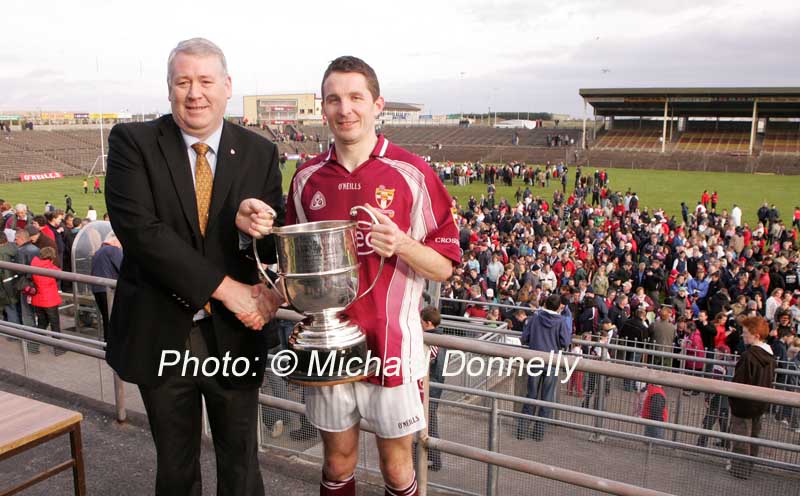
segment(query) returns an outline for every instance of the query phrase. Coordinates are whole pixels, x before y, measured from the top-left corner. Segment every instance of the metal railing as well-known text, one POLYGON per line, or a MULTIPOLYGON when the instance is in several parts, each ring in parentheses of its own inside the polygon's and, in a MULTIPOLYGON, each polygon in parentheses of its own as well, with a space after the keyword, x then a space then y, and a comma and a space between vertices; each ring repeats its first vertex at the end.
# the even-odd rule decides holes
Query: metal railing
MULTIPOLYGON (((624 352, 631 352, 635 351, 641 354, 678 360, 682 363, 686 361, 700 362, 705 364, 731 366, 738 359, 739 355, 734 353, 726 354, 708 349, 698 351, 704 356, 695 356, 687 355, 685 350, 677 344, 669 345, 658 344, 651 340, 639 341, 622 338, 615 336, 612 343, 604 344, 590 343, 594 346, 601 346, 611 350, 616 350, 624 352), (676 348, 680 349, 680 353, 674 353, 676 348)), ((481 302, 441 297, 440 302, 452 302, 467 305, 479 304, 484 306, 531 312, 538 310, 538 308, 527 307, 489 302, 481 302)), ((518 338, 523 334, 519 331, 514 331, 505 326, 496 329, 482 328, 477 327, 473 328, 474 332, 479 333, 503 334, 512 337, 518 338)), ((800 376, 800 371, 787 368, 791 362, 783 361, 777 361, 776 375, 800 376)), ((442 318, 445 323, 443 327, 447 328, 447 321, 453 321, 458 322, 476 320, 454 315, 443 314, 442 318)), ((583 341, 577 335, 572 338, 572 344, 590 344, 583 341)), ((636 363, 612 357, 612 361, 637 365, 636 363)))
MULTIPOLYGON (((647 480, 638 485, 530 459, 527 450, 515 456, 503 452, 509 442, 504 435, 503 424, 520 419, 539 421, 566 432, 586 432, 615 438, 620 442, 635 442, 649 446, 647 453, 655 446, 713 455, 730 459, 743 456, 709 448, 695 447, 675 440, 653 439, 634 432, 626 432, 607 428, 604 423, 618 422, 643 427, 656 427, 691 436, 704 435, 726 441, 743 441, 787 453, 798 453, 797 445, 768 439, 746 438, 712 430, 639 418, 629 415, 555 402, 544 402, 513 395, 455 385, 446 384, 432 386, 465 397, 474 397, 490 403, 489 408, 469 402, 441 400, 433 402, 442 408, 475 412, 488 415, 488 436, 485 442, 456 442, 442 438, 429 437, 427 431, 420 433, 417 466, 421 489, 425 493, 427 486, 448 488, 464 494, 503 494, 505 485, 517 483, 517 476, 507 475, 505 470, 549 480, 575 488, 580 487, 613 494, 666 494, 647 487, 647 480), (452 465, 454 473, 474 462, 485 465, 484 487, 477 489, 465 489, 430 480, 425 460, 428 449, 454 456, 464 462, 452 465), (565 415, 590 417, 590 422, 579 423, 556 418, 524 415, 500 408, 504 402, 550 408, 565 415)), ((586 374, 596 374, 603 388, 603 379, 618 378, 659 384, 676 388, 768 402, 800 409, 800 395, 791 392, 774 390, 616 363, 567 357, 563 364, 586 374)), ((549 359, 548 354, 495 342, 426 333, 425 343, 484 357, 500 357, 510 360, 549 359)), ((21 339, 23 360, 27 360, 25 340, 63 348, 81 355, 100 359, 104 358, 103 343, 84 338, 74 339, 62 334, 57 340, 52 333, 0 321, 0 333, 21 339)), ((95 284, 113 285, 113 281, 1 262, 0 267, 95 284)), ((259 401, 262 406, 302 415, 304 408, 301 402, 261 394, 259 401)), ((797 459, 787 461, 755 458, 756 463, 775 470, 800 471, 797 459)), ((115 377, 115 401, 118 421, 125 421, 126 400, 121 381, 115 377)), ((297 321, 298 315, 280 309, 279 318, 297 321)), ((502 335, 512 331, 495 327, 495 334, 502 335)), ((474 435, 467 430, 458 429, 462 435, 474 435)), ((362 465, 368 466, 368 456, 364 455, 362 465)))

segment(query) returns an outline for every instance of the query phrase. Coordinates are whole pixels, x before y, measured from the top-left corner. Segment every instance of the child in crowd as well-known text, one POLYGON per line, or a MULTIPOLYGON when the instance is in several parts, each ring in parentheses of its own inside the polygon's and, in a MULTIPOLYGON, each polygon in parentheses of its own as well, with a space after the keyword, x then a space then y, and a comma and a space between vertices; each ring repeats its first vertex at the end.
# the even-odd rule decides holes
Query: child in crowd
MULTIPOLYGON (((570 378, 567 390, 567 394, 571 396, 583 396, 584 392, 583 384, 584 378, 584 372, 575 370, 570 378)), ((584 354, 584 350, 582 346, 574 343, 570 349, 571 354, 576 357, 580 357, 584 354)), ((581 340, 586 341, 591 341, 591 334, 587 332, 581 335, 581 340)))

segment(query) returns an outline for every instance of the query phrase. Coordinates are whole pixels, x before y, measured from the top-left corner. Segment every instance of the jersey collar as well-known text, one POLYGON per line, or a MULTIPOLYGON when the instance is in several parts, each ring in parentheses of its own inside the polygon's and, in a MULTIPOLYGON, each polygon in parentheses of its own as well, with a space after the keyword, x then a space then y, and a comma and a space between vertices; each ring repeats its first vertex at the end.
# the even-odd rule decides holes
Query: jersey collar
MULTIPOLYGON (((373 150, 370 155, 371 158, 384 157, 388 148, 389 142, 383 134, 379 134, 377 142, 373 150)), ((331 144, 328 151, 326 158, 326 162, 337 162, 337 159, 335 149, 335 144, 331 144)))

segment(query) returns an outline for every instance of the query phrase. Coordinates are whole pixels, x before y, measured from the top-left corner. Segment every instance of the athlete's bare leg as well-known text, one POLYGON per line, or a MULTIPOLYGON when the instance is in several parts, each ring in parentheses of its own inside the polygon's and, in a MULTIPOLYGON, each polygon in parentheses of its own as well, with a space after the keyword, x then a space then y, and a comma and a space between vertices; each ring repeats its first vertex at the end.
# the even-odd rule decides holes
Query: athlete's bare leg
POLYGON ((412 458, 412 435, 408 435, 398 438, 387 439, 376 437, 377 445, 380 457, 380 468, 386 485, 395 488, 404 488, 409 486, 413 482, 415 475, 412 458))
POLYGON ((341 432, 330 432, 320 431, 324 446, 324 456, 323 473, 330 480, 342 480, 352 475, 356 468, 358 460, 358 446, 360 429, 358 423, 349 429, 341 432))

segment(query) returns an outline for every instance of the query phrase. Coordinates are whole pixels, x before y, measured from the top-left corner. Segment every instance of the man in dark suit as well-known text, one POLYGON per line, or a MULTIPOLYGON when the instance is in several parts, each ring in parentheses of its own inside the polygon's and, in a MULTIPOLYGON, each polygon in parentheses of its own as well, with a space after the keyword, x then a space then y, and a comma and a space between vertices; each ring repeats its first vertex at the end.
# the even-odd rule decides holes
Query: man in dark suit
MULTIPOLYGON (((117 125, 110 131, 106 197, 112 225, 124 249, 107 342, 107 361, 122 379, 138 385, 146 408, 157 453, 157 495, 201 495, 202 489, 200 469, 201 399, 205 400, 216 452, 218 495, 264 495, 257 457, 257 401, 266 359, 267 341, 277 334, 265 325, 273 318, 280 299, 258 281, 255 263, 247 257, 249 237, 241 235, 256 218, 269 231, 273 219, 282 219, 282 193, 277 147, 255 134, 224 121, 225 106, 232 92, 223 52, 210 41, 197 38, 179 43, 168 59, 168 85, 172 114, 150 122, 117 125)), ((263 261, 275 260, 268 240, 258 244, 263 261)))

